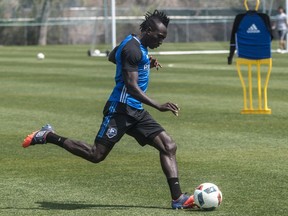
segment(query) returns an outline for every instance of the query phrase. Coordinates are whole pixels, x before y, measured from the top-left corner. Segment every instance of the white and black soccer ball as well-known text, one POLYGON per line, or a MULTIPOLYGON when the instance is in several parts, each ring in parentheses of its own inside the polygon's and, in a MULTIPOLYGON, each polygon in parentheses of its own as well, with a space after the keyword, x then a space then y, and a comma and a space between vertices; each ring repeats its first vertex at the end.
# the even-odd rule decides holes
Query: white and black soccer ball
POLYGON ((40 53, 37 54, 37 58, 38 60, 42 60, 45 59, 45 55, 44 54, 40 52, 40 53))
POLYGON ((203 183, 196 187, 196 188, 194 192, 194 199, 195 203, 200 209, 207 210, 213 210, 217 208, 221 204, 222 200, 222 193, 219 188, 215 184, 211 183, 203 183))

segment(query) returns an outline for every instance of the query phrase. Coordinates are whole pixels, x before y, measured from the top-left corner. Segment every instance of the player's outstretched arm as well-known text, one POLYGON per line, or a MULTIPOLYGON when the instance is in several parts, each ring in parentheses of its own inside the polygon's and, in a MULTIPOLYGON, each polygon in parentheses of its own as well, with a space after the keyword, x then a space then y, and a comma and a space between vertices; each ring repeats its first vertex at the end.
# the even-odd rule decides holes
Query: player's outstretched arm
POLYGON ((131 96, 145 104, 150 106, 162 112, 169 111, 171 111, 174 115, 178 116, 178 111, 180 110, 177 104, 171 102, 163 103, 165 104, 160 104, 149 97, 140 89, 137 83, 138 77, 138 72, 128 72, 124 70, 123 71, 123 77, 127 91, 131 96))

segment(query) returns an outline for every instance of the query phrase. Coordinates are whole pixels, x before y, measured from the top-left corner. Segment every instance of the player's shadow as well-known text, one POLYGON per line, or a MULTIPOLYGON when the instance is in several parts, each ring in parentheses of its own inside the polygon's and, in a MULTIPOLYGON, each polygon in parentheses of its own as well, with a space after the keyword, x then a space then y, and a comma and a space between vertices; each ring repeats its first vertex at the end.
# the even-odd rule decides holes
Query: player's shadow
POLYGON ((62 202, 48 202, 42 201, 44 202, 36 202, 36 204, 38 204, 40 209, 51 210, 68 210, 87 209, 98 208, 110 210, 117 209, 117 210, 121 209, 134 208, 155 209, 171 209, 169 208, 160 207, 154 206, 148 206, 142 205, 144 206, 136 205, 117 205, 89 204, 81 202, 68 202, 70 203, 62 202))

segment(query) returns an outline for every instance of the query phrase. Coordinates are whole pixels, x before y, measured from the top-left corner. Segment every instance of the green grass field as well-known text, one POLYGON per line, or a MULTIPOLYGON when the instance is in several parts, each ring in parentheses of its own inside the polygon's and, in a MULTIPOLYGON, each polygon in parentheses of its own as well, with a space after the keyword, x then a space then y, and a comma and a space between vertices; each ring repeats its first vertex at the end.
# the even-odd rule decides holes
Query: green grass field
MULTIPOLYGON (((0 47, 0 114, 1 118, 0 131, 0 215, 66 215, 178 215, 273 216, 288 215, 287 199, 288 177, 288 86, 287 55, 273 54, 273 68, 268 90, 268 104, 272 111, 272 115, 240 115, 243 105, 242 90, 235 65, 226 65, 226 55, 157 56, 163 67, 159 72, 153 70, 148 94, 153 98, 162 102, 173 101, 181 107, 180 116, 176 117, 169 113, 161 113, 149 107, 145 107, 164 127, 177 143, 178 147, 177 157, 182 190, 192 193, 197 185, 204 182, 212 182, 218 185, 223 193, 223 204, 214 212, 171 210, 169 189, 161 169, 157 151, 149 147, 140 147, 131 137, 125 136, 116 146, 104 162, 95 165, 76 157, 54 145, 35 146, 25 149, 21 147, 22 141, 27 134, 50 122, 55 128, 58 134, 92 143, 102 120, 102 109, 114 83, 114 66, 104 58, 90 58, 86 56, 87 46, 58 46, 36 47, 28 47, 0 47), (37 52, 44 52, 47 58, 41 62, 36 59, 37 52)), ((205 47, 199 44, 186 44, 178 46, 194 48, 205 47)), ((168 44, 163 46, 167 51, 176 45, 168 44)))

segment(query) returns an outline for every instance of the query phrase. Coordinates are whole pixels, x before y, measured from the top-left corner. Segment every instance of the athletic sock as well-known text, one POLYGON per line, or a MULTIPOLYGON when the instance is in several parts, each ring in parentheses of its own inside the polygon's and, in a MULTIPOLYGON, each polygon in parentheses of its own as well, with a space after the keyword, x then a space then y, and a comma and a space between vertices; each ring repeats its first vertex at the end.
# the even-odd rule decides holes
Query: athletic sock
POLYGON ((63 144, 64 142, 67 138, 62 137, 56 134, 50 132, 50 133, 47 134, 46 139, 47 143, 50 143, 55 144, 61 147, 63 147, 63 144))
POLYGON ((173 200, 177 200, 182 194, 182 192, 180 188, 179 179, 177 178, 169 178, 167 179, 171 194, 171 196, 173 200))

